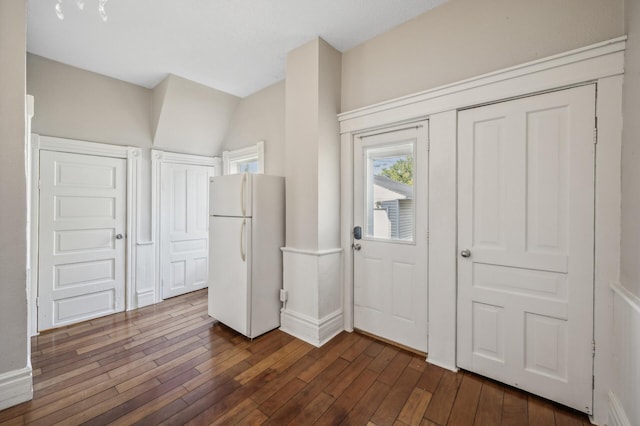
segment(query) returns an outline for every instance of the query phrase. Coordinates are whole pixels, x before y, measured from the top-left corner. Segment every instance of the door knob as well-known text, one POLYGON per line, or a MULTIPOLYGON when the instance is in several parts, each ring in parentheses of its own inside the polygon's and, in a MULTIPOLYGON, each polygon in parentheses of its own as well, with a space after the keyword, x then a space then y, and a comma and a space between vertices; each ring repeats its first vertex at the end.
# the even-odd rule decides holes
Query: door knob
POLYGON ((361 245, 356 243, 352 245, 353 250, 357 251, 361 250, 361 245))
POLYGON ((461 256, 467 258, 471 256, 471 253, 469 249, 463 249, 460 253, 461 256))
POLYGON ((114 237, 119 240, 122 239, 123 239, 123 235, 122 234, 118 234, 114 237))

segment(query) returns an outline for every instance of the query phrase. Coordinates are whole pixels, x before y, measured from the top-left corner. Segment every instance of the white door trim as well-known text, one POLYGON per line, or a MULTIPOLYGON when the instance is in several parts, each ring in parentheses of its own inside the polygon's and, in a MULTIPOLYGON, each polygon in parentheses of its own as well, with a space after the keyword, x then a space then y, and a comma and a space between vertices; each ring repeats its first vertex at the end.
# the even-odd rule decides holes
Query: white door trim
MULTIPOLYGON (((139 188, 140 180, 140 167, 141 149, 136 147, 113 145, 32 134, 31 146, 32 152, 31 211, 31 265, 38 265, 39 223, 39 164, 40 150, 72 153, 126 159, 126 198, 127 202, 126 213, 126 231, 127 235, 125 253, 126 264, 125 269, 125 291, 126 297, 125 310, 133 309, 132 290, 135 286, 136 259, 134 245, 138 239, 140 194, 139 188)), ((29 329, 30 335, 37 335, 37 307, 36 302, 38 291, 38 268, 32 268, 30 279, 31 296, 29 301, 30 319, 29 329)))
POLYGON ((611 347, 612 311, 610 283, 619 281, 621 176, 622 83, 626 35, 579 49, 367 107, 340 114, 341 148, 341 241, 344 252, 343 285, 345 330, 353 330, 353 255, 351 250, 353 221, 353 142, 356 134, 421 118, 429 118, 430 160, 430 182, 439 182, 429 187, 429 224, 430 230, 429 253, 429 362, 452 370, 456 370, 456 291, 457 219, 456 110, 468 107, 586 83, 596 83, 597 91, 598 143, 596 149, 595 307, 594 332, 597 348, 594 361, 594 419, 598 424, 606 421, 609 391, 612 377, 611 347))
POLYGON ((160 215, 162 198, 162 164, 167 163, 214 167, 214 176, 222 175, 222 160, 218 157, 211 157, 188 154, 184 154, 151 149, 151 220, 152 238, 150 244, 155 244, 155 257, 156 261, 154 270, 155 284, 154 288, 137 294, 137 297, 155 303, 162 301, 162 290, 161 286, 162 268, 162 252, 161 248, 162 244, 161 238, 162 234, 162 218, 160 215))

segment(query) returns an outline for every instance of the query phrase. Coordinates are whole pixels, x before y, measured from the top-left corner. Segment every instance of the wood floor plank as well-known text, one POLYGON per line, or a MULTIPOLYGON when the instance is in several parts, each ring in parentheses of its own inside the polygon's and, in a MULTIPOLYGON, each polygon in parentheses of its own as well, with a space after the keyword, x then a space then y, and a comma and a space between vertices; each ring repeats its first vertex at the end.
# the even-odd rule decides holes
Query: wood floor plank
POLYGON ((187 407, 187 403, 180 398, 160 407, 143 418, 133 423, 129 423, 133 426, 141 426, 156 425, 169 417, 175 413, 181 411, 187 407))
MULTIPOLYGON (((331 351, 327 351, 324 355, 319 358, 305 370, 299 374, 298 378, 308 383, 312 381, 312 380, 345 352, 352 344, 351 340, 346 338, 338 343, 331 351)), ((346 335, 346 333, 342 333, 341 335, 346 335)))
POLYGON ((462 374, 459 374, 448 371, 444 371, 425 414, 425 418, 436 423, 443 424, 447 422, 457 394, 458 388, 462 380, 462 374))
POLYGON ((260 404, 277 392, 288 382, 315 363, 315 359, 309 356, 305 356, 281 374, 262 386, 259 390, 252 394, 251 398, 258 404, 260 404))
POLYGON ((398 420, 408 425, 415 425, 420 424, 432 396, 430 392, 414 387, 412 392, 398 416, 398 420))
POLYGON ((417 386, 422 389, 430 392, 435 393, 443 374, 445 370, 443 368, 427 363, 419 380, 417 386))
POLYGON ((390 391, 390 387, 382 382, 375 381, 365 394, 356 404, 343 421, 341 425, 353 425, 366 424, 367 422, 373 415, 390 391))
POLYGON ((243 372, 234 378, 239 384, 245 384, 262 372, 277 362, 284 357, 295 351, 304 345, 304 342, 298 340, 294 340, 254 365, 249 369, 243 372))
POLYGON ((503 410, 503 405, 504 387, 490 380, 484 380, 481 391, 475 420, 474 424, 480 426, 487 426, 500 424, 503 410))
POLYGON ((158 425, 180 425, 185 424, 206 410, 212 405, 219 401, 227 395, 240 387, 238 383, 232 380, 228 380, 220 386, 216 387, 213 391, 190 403, 183 409, 162 421, 158 425))
POLYGON ((236 405, 233 409, 229 411, 210 424, 213 425, 220 425, 237 424, 242 420, 252 411, 258 407, 251 399, 244 399, 241 403, 236 405))
POLYGON ((355 360, 371 343, 372 339, 366 336, 354 332, 353 338, 355 338, 355 341, 341 356, 350 362, 355 360))
POLYGON ((470 374, 465 374, 460 385, 455 401, 450 414, 448 424, 458 426, 469 425, 473 425, 476 416, 477 408, 482 388, 482 379, 476 375, 470 374))
POLYGON ((555 421, 557 426, 582 426, 583 422, 582 423, 583 419, 575 413, 568 411, 563 410, 559 410, 554 407, 554 413, 555 421))
POLYGON ((400 351, 396 348, 391 346, 385 346, 381 352, 376 356, 373 362, 369 365, 369 369, 377 373, 382 373, 382 372, 396 355, 400 351))
POLYGON ((372 385, 378 374, 366 368, 356 379, 350 387, 342 393, 326 411, 320 417, 315 424, 319 426, 324 425, 334 425, 338 424, 346 417, 353 407, 362 397, 367 389, 372 385))
POLYGON ((555 418, 552 405, 547 401, 532 395, 528 395, 528 422, 530 426, 551 426, 555 425, 555 418))
POLYGON ((377 380, 388 385, 392 386, 400 376, 411 360, 411 356, 407 352, 400 350, 389 363, 384 369, 378 377, 377 380))
POLYGON ((295 395, 308 385, 307 383, 297 378, 293 378, 279 391, 261 404, 260 405, 260 410, 267 415, 270 416, 274 413, 295 395))
POLYGON ((346 370, 332 381, 323 391, 334 398, 339 397, 351 384, 360 374, 374 359, 365 354, 361 354, 358 358, 353 361, 346 370))
POLYGON ((255 409, 249 413, 242 421, 242 425, 247 426, 256 426, 264 424, 268 419, 268 418, 263 412, 258 409, 255 409))
POLYGON ((392 425, 402 410, 414 388, 421 374, 416 369, 405 368, 398 379, 391 388, 385 399, 380 405, 371 419, 371 421, 380 426, 392 425))
POLYGON ((527 395, 523 392, 519 390, 511 388, 506 388, 504 394, 502 418, 501 425, 506 426, 517 426, 529 423, 528 422, 527 395))
POLYGON ((527 425, 548 424, 563 426, 588 425, 588 419, 585 415, 469 373, 453 373, 428 363, 422 357, 361 334, 344 332, 318 349, 276 329, 252 341, 210 318, 207 313, 207 294, 205 290, 169 299, 159 304, 42 333, 32 339, 34 400, 0 411, 0 425, 35 424, 141 425, 278 424, 412 425, 467 424, 472 417, 477 424, 527 425), (473 385, 474 380, 483 380, 475 412, 473 406, 477 393, 473 385))
POLYGON ((289 425, 296 425, 303 426, 310 425, 316 422, 319 417, 332 405, 335 399, 329 395, 321 391, 309 404, 307 404, 300 413, 289 422, 289 425))
MULTIPOLYGON (((325 391, 330 383, 333 383, 336 378, 349 375, 346 371, 347 367, 359 368, 348 363, 344 358, 338 358, 320 375, 316 376, 316 378, 290 399, 276 412, 270 416, 270 420, 275 424, 286 424, 294 418, 324 389, 325 391)), ((268 412, 263 410, 265 413, 270 414, 268 412)))

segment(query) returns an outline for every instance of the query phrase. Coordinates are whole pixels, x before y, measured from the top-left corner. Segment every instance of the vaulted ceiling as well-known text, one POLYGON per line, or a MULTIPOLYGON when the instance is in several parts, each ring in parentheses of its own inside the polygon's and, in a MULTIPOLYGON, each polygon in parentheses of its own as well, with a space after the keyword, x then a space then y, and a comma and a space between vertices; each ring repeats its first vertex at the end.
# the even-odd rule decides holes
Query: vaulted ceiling
POLYGON ((245 96, 283 79, 287 52, 319 36, 341 51, 347 50, 440 4, 446 0, 178 0, 110 0, 106 2, 107 21, 103 23, 98 12, 98 0, 80 0, 84 5, 82 12, 74 0, 28 0, 28 51, 44 57, 149 88, 153 87, 170 73, 237 96, 245 96), (63 21, 57 17, 55 9, 58 2, 64 14, 63 21))

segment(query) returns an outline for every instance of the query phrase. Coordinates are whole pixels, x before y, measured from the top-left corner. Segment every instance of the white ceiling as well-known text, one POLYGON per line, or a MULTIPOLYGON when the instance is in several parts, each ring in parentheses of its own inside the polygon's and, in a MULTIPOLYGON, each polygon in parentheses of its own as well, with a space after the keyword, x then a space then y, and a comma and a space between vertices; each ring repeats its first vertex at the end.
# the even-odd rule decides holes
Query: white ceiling
POLYGON ((104 24, 97 13, 98 0, 85 0, 84 10, 80 12, 74 0, 62 0, 65 19, 60 21, 55 14, 56 0, 28 0, 28 20, 27 51, 37 55, 149 88, 154 87, 170 73, 237 96, 243 97, 285 78, 286 53, 318 36, 343 52, 416 16, 447 0, 110 0, 106 5, 109 20, 104 24))

